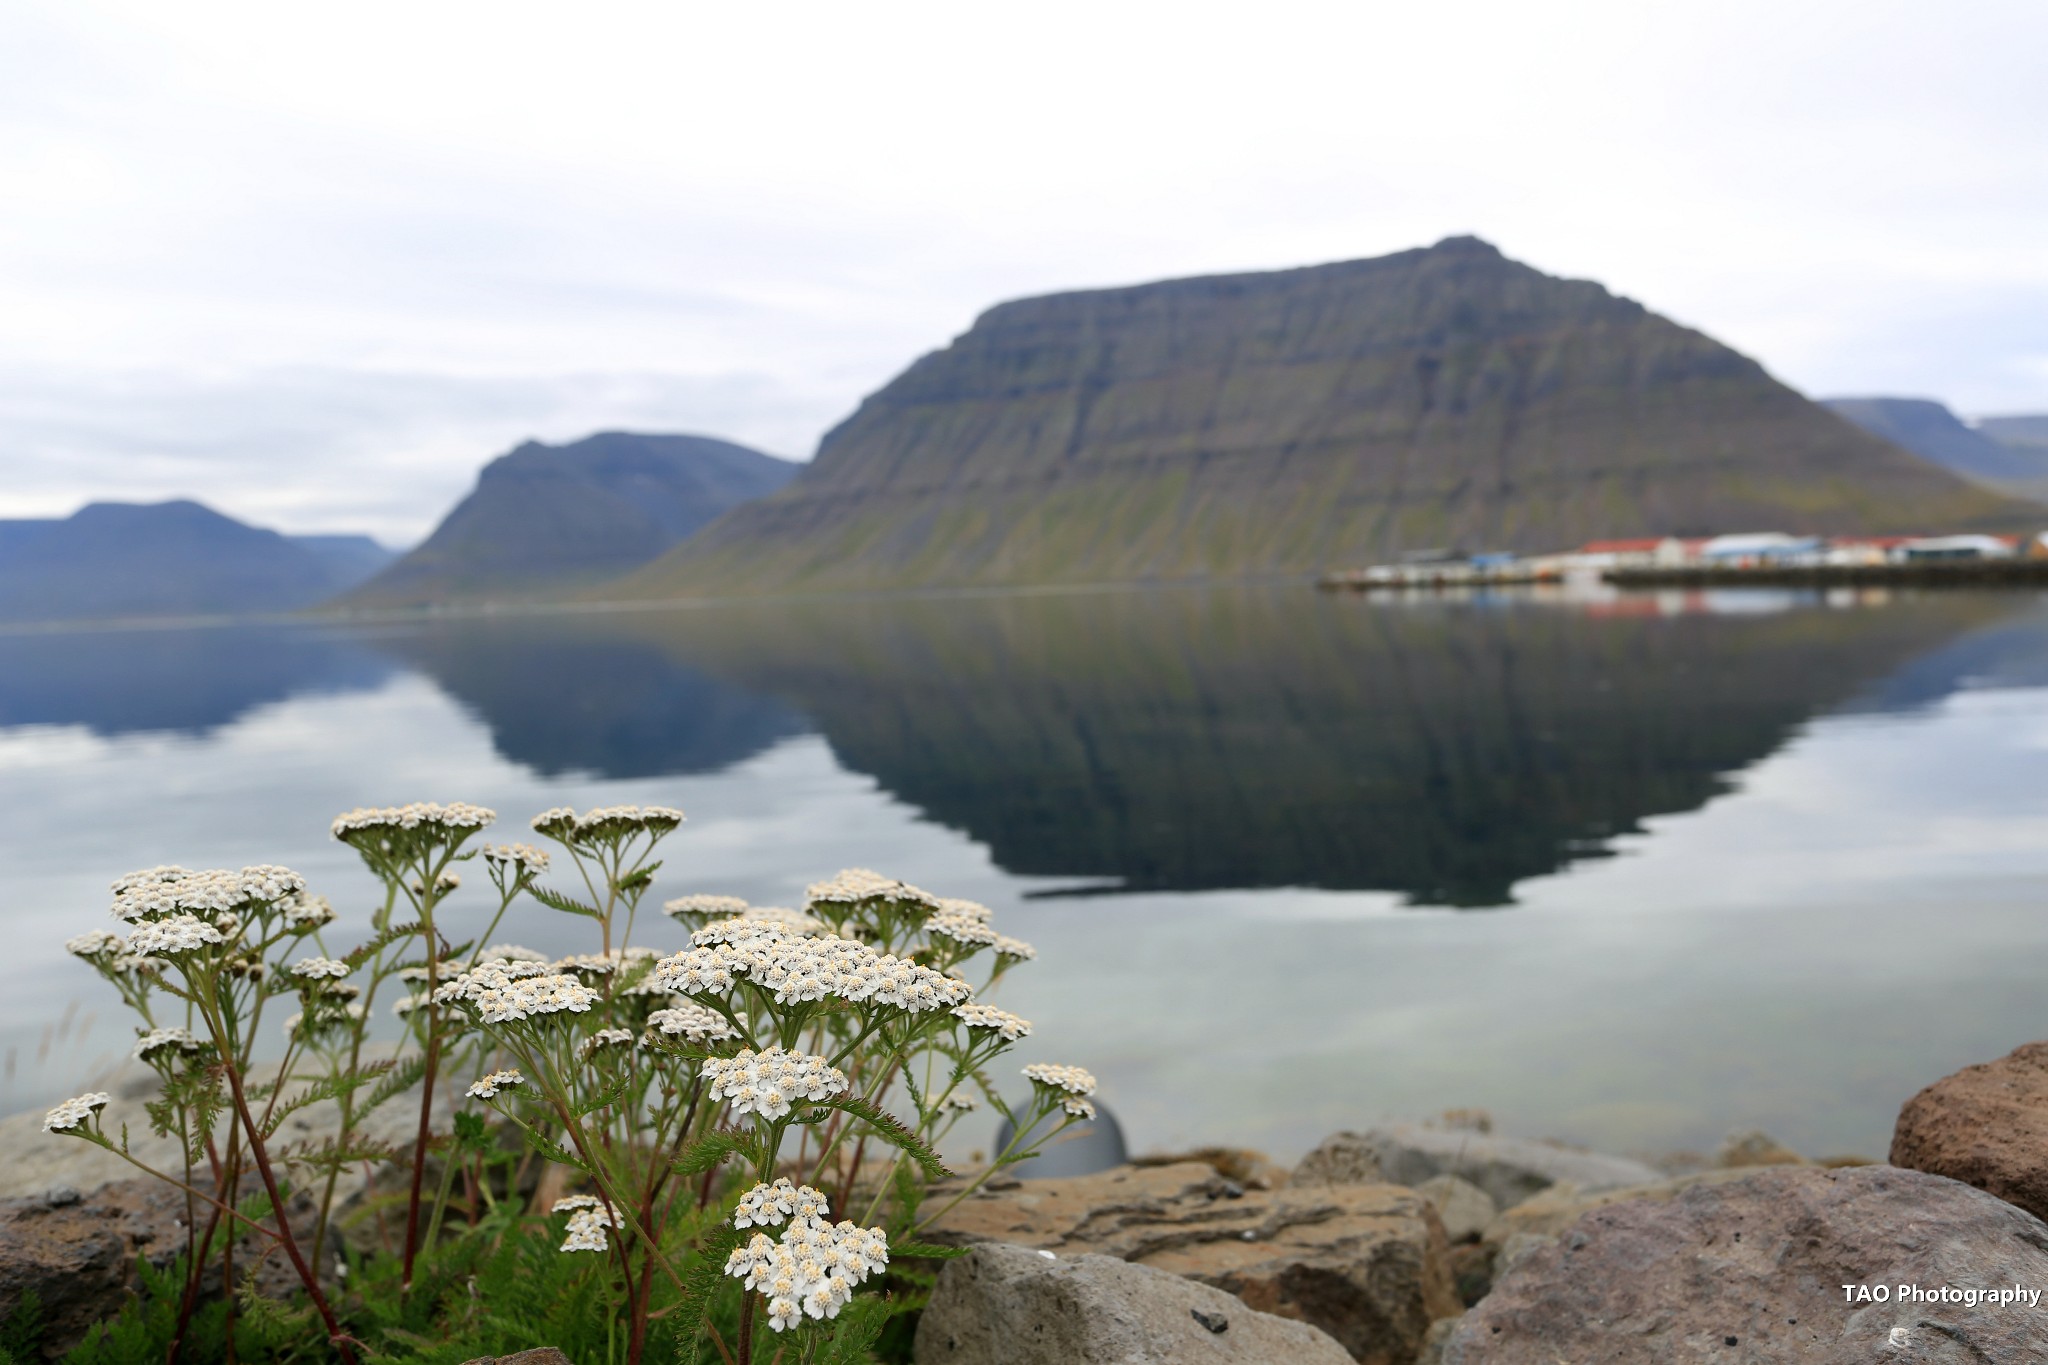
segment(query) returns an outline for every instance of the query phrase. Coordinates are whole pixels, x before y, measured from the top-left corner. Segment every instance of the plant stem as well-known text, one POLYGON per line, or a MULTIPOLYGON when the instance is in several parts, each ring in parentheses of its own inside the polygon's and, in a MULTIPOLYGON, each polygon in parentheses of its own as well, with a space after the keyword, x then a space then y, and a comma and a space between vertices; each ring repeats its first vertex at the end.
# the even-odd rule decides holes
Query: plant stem
POLYGON ((346 1365, 355 1365, 355 1358, 312 1269, 301 1254, 289 1223, 288 1208, 282 1196, 245 1096, 238 1068, 230 1063, 226 1069, 237 1110, 247 1132, 251 1154, 270 1199, 280 1242, 328 1330, 330 1340, 346 1365))

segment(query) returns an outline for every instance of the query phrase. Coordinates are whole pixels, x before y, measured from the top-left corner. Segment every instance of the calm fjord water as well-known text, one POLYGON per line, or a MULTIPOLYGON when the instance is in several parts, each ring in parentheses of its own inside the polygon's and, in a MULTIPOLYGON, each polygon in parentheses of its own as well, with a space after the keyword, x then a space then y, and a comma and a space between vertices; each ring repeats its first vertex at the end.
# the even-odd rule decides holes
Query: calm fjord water
MULTIPOLYGON (((1490 1108, 1504 1128, 1624 1150, 1712 1147, 1730 1127, 1761 1126, 1805 1151, 1884 1153, 1897 1104, 1930 1079, 2048 1032, 2038 984, 2048 963, 2047 611, 2033 596, 1953 595, 1849 603, 1782 597, 1377 602, 1274 589, 1093 593, 776 605, 420 622, 0 635, 0 818, 6 856, 0 1042, 9 1052, 4 1108, 50 1103, 123 1051, 127 1022, 62 939, 106 922, 107 881, 134 866, 289 863, 360 924, 370 883, 325 827, 351 805, 454 798, 495 806, 508 839, 543 807, 653 800, 691 816, 669 845, 659 894, 704 890, 793 905, 807 882, 854 864, 988 903, 1041 957, 1005 984, 1002 1001, 1037 1023, 1025 1057, 1090 1065, 1138 1147, 1244 1142, 1289 1157, 1335 1128, 1467 1105, 1490 1108)), ((547 950, 581 947, 578 923, 526 906, 503 935, 547 950)), ((681 943, 664 919, 647 941, 681 943)))

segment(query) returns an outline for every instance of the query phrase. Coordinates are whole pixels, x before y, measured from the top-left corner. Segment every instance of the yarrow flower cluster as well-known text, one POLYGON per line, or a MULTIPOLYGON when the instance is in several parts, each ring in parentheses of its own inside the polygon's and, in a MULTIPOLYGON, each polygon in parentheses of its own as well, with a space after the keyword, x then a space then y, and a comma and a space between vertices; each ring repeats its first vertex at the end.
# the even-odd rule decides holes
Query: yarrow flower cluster
POLYGON ((226 938, 218 928, 195 915, 187 913, 140 923, 129 937, 127 945, 129 953, 139 955, 178 954, 225 942, 226 938))
POLYGON ((325 957, 311 957, 292 963, 289 969, 291 975, 306 980, 341 979, 350 975, 353 969, 345 962, 325 957))
POLYGON ((592 1033, 579 1044, 579 1051, 582 1057, 587 1060, 600 1050, 613 1047, 630 1047, 635 1040, 632 1031, 622 1028, 605 1028, 592 1033))
POLYGON ((583 1013, 599 1000, 599 994, 567 974, 533 975, 518 971, 519 967, 535 965, 486 963, 461 974, 435 991, 434 1004, 460 1002, 470 1007, 482 1023, 500 1023, 565 1012, 583 1013))
POLYGON ((191 1053, 199 1050, 202 1044, 186 1029, 179 1027, 153 1028, 140 1035, 133 1052, 135 1058, 145 1060, 165 1051, 174 1050, 180 1053, 191 1053))
POLYGON ((785 1331, 808 1316, 814 1319, 835 1318, 859 1283, 888 1265, 887 1236, 880 1228, 862 1228, 850 1221, 829 1224, 824 1196, 809 1187, 792 1187, 786 1179, 773 1186, 760 1185, 743 1198, 734 1225, 742 1229, 754 1223, 770 1224, 791 1219, 778 1241, 760 1233, 729 1255, 725 1272, 768 1299, 767 1316, 772 1330, 785 1331))
POLYGON ((535 874, 548 870, 551 857, 547 852, 527 843, 515 842, 486 845, 481 852, 487 863, 511 867, 520 873, 535 874))
POLYGON ((114 899, 110 912, 117 918, 131 922, 181 914, 218 919, 242 907, 280 902, 305 890, 304 879, 290 869, 269 865, 255 865, 235 871, 220 869, 195 872, 171 865, 126 875, 113 883, 114 899))
POLYGON ((67 952, 85 959, 95 959, 116 954, 123 948, 123 941, 118 935, 106 930, 93 930, 66 940, 64 947, 67 952))
POLYGON ((471 1098, 485 1100, 493 1099, 502 1089, 524 1084, 523 1074, 516 1068, 492 1071, 470 1086, 466 1093, 471 1098))
POLYGON ((916 887, 864 868, 844 869, 831 878, 807 887, 807 900, 814 905, 823 904, 852 906, 874 901, 883 901, 931 912, 940 910, 939 899, 916 887))
POLYGON ((778 1226, 793 1217, 808 1223, 818 1223, 829 1211, 826 1195, 808 1185, 798 1186, 786 1178, 779 1178, 772 1185, 759 1184, 742 1197, 735 1211, 734 1226, 739 1231, 751 1226, 778 1226))
POLYGON ((1036 1085, 1067 1094, 1061 1103, 1066 1113, 1077 1118, 1093 1119, 1096 1115, 1095 1106, 1085 1097, 1093 1094, 1097 1086, 1096 1078, 1087 1070, 1073 1066, 1038 1063, 1024 1066, 1023 1074, 1036 1085))
POLYGON ((485 947, 479 956, 479 964, 489 963, 495 961, 544 965, 552 961, 547 955, 519 945, 499 944, 485 947))
POLYGON ((555 1201, 551 1213, 570 1212, 567 1228, 567 1236, 559 1249, 563 1252, 586 1251, 604 1252, 609 1249, 607 1229, 622 1226, 614 1212, 591 1196, 571 1196, 555 1201))
POLYGON ((83 1128, 91 1117, 110 1102, 110 1095, 103 1092, 94 1092, 70 1099, 47 1111, 42 1130, 49 1132, 77 1131, 83 1128))
POLYGON ((1029 1035, 1032 1027, 1029 1021, 1011 1013, 992 1006, 972 1002, 955 1007, 952 1013, 963 1021, 968 1027, 993 1031, 1006 1041, 1014 1042, 1029 1035))
POLYGON ((698 893, 667 900, 663 906, 664 913, 682 922, 700 924, 710 921, 744 917, 750 907, 742 897, 698 893))
POLYGON ((295 933, 305 933, 329 924, 337 917, 328 897, 310 894, 302 890, 281 903, 286 926, 295 933))
POLYGON ((364 842, 364 836, 387 838, 393 834, 423 831, 443 837, 451 833, 481 829, 496 821, 496 812, 488 808, 459 802, 455 803, 410 803, 400 807, 357 808, 335 818, 330 828, 335 839, 354 844, 364 842))
POLYGON ((845 1073, 829 1065, 827 1058, 771 1047, 759 1052, 745 1048, 730 1059, 708 1059, 702 1066, 702 1078, 708 1082, 707 1098, 728 1100, 735 1116, 754 1112, 771 1121, 788 1115, 795 1100, 824 1101, 849 1089, 849 1081, 845 1073))
POLYGON ((666 835, 685 821, 683 812, 673 808, 658 806, 621 805, 595 808, 580 815, 569 807, 553 808, 533 818, 532 828, 543 836, 571 844, 592 844, 615 843, 640 834, 666 835))
POLYGON ((849 939, 798 934, 768 921, 728 920, 699 929, 692 937, 697 947, 662 960, 655 968, 656 977, 672 992, 685 995, 726 993, 741 977, 772 993, 778 1004, 835 997, 853 1003, 871 1002, 919 1013, 964 1003, 972 991, 965 983, 908 960, 880 954, 865 945, 849 939))
POLYGON ((689 1041, 716 1041, 738 1037, 738 1033, 728 1021, 714 1011, 693 1003, 686 1003, 669 1008, 656 1010, 648 1016, 648 1036, 659 1035, 674 1038, 679 1037, 689 1041))

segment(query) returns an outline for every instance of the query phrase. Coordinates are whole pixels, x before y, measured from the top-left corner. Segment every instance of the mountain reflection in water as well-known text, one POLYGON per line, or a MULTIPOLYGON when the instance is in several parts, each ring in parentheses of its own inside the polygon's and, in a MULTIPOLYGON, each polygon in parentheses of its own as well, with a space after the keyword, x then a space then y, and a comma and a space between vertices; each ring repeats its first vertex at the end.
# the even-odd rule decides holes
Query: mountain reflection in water
POLYGON ((0 728, 74 723, 107 735, 160 729, 203 736, 258 706, 303 694, 377 688, 400 668, 425 675, 487 725, 500 756, 547 778, 570 772, 622 779, 717 773, 815 729, 841 764, 987 849, 1006 873, 1068 884, 1047 894, 1297 887, 1398 892, 1412 903, 1478 907, 1510 903, 1517 883, 1596 856, 1651 817, 1697 809, 1822 712, 1913 708, 1984 677, 2009 683, 2048 678, 2048 637, 2028 597, 1955 594, 1836 606, 1781 595, 1726 599, 1383 601, 1276 590, 1149 591, 751 604, 674 611, 483 617, 382 625, 0 635, 0 728))
POLYGON ((379 640, 486 720, 503 755, 547 773, 574 767, 617 778, 717 770, 809 725, 823 733, 841 765, 873 776, 886 791, 986 846, 1007 873, 1074 882, 1074 891, 1298 887, 1396 891, 1415 903, 1486 907, 1510 902, 1516 882, 1595 856, 1648 817, 1697 809, 1816 715, 1844 705, 1911 705, 1946 693, 2039 632, 1979 632, 2025 605, 2008 596, 1927 597, 1872 606, 1796 603, 1783 610, 1684 610, 1688 603, 1380 603, 1280 591, 1141 592, 757 605, 671 612, 454 622, 379 640), (1905 671, 1898 697, 1887 699, 1886 680, 1905 671))

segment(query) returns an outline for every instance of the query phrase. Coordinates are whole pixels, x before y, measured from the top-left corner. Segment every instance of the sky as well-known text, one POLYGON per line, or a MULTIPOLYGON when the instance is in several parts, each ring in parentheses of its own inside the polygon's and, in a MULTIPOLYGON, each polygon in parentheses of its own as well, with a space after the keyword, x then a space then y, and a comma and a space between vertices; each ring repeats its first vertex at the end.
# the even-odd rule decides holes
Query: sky
POLYGON ((800 459, 867 394, 999 300, 1066 289, 1372 256, 1473 232, 1543 271, 1598 281, 1743 350, 1803 392, 1936 397, 1969 417, 2048 410, 2048 7, 2035 0, 1786 0, 1361 3, 812 4, 355 2, 345 6, 14 0, 0 10, 0 517, 65 515, 87 500, 192 496, 260 525, 415 541, 468 489, 482 463, 525 438, 565 441, 602 429, 701 431, 800 459))

